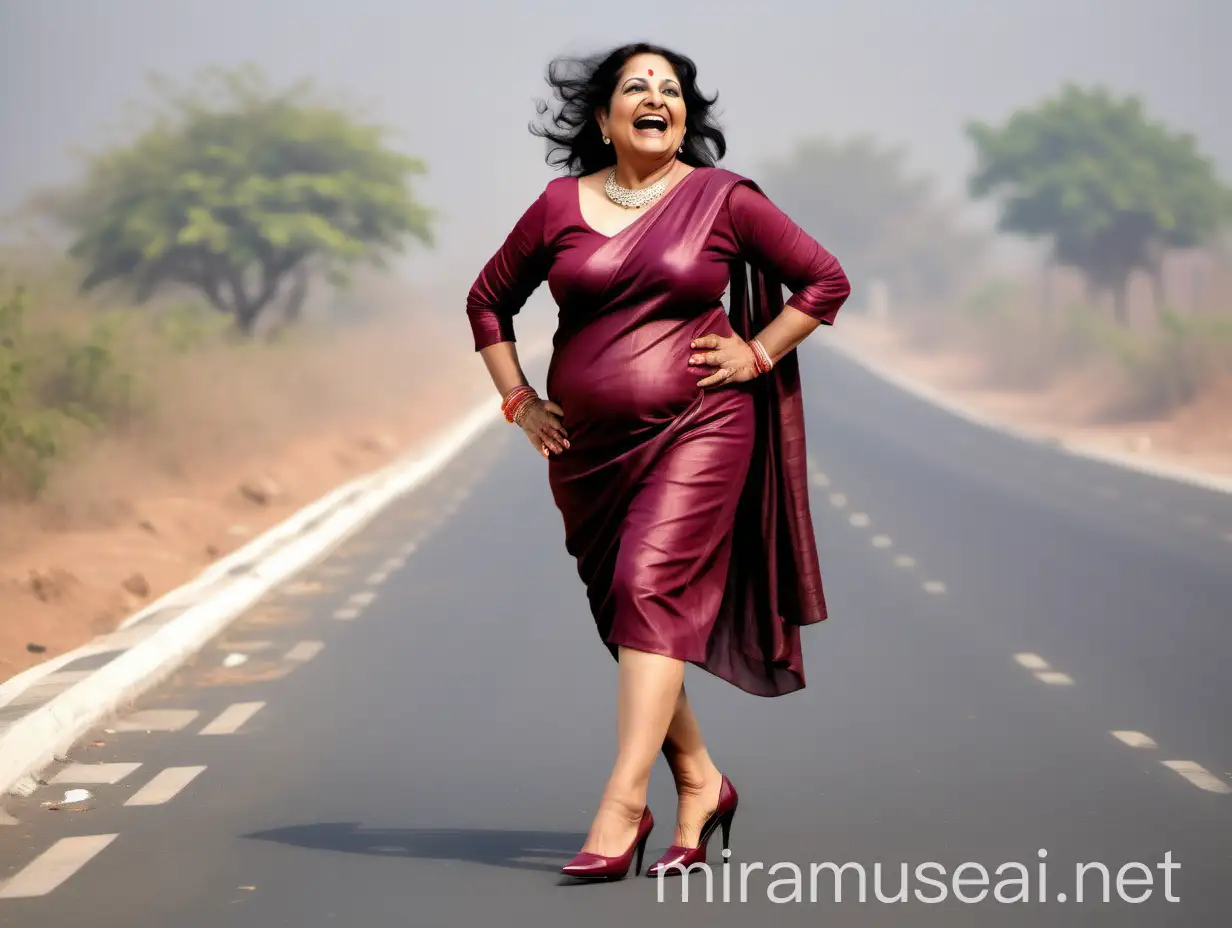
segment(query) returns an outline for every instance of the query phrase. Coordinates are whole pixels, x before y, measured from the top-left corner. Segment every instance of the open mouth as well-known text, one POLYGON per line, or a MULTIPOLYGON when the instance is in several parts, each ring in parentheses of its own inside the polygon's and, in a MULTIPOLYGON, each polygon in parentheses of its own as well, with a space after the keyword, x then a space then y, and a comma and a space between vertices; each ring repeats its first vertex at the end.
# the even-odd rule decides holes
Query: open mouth
POLYGON ((641 135, 653 137, 659 137, 665 134, 668 127, 667 121, 664 117, 656 115, 643 115, 634 121, 634 129, 641 135))

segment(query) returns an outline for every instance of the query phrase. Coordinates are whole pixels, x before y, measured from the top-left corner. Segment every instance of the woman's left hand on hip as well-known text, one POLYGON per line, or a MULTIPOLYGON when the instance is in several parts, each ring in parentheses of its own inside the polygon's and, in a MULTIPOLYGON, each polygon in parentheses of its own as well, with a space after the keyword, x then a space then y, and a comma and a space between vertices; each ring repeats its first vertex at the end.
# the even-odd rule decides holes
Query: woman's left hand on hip
POLYGON ((692 353, 689 359, 690 365, 714 367, 716 371, 698 382, 698 386, 703 388, 752 380, 759 375, 753 349, 743 339, 735 335, 728 337, 708 333, 690 342, 692 353))

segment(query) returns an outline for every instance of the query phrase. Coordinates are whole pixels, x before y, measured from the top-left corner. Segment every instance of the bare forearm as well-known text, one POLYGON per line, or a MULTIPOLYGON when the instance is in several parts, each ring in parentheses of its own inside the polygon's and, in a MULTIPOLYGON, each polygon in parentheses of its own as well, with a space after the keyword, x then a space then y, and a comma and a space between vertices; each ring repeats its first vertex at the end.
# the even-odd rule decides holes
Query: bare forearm
POLYGON ((809 336, 821 323, 807 314, 787 304, 782 312, 755 335, 774 361, 791 352, 809 336))
POLYGON ((496 388, 503 398, 515 387, 529 382, 520 365, 515 342, 505 341, 492 344, 482 349, 480 353, 496 388))

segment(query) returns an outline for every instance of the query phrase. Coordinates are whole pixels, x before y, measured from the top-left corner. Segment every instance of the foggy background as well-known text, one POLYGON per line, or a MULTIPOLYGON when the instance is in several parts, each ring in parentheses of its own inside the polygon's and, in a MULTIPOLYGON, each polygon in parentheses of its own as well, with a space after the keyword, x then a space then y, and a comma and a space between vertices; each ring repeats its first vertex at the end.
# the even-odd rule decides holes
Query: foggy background
MULTIPOLYGON (((909 147, 912 167, 937 179, 939 192, 960 199, 972 154, 961 127, 971 117, 1001 122, 1018 106, 1032 105, 1066 81, 1106 83, 1116 94, 1141 94, 1149 114, 1196 136, 1225 176, 1232 173, 1232 122, 1219 95, 1232 81, 1226 45, 1232 30, 1232 6, 1221 0, 1038 0, 1029 4, 976 0, 844 2, 755 2, 736 0, 672 0, 666 3, 500 2, 397 3, 392 0, 6 0, 0 7, 0 117, 6 136, 0 155, 0 213, 10 210, 39 185, 72 180, 78 171, 69 149, 128 139, 121 127, 126 105, 150 101, 143 79, 150 70, 184 78, 203 66, 255 61, 278 83, 310 75, 323 89, 351 96, 399 133, 397 145, 428 162, 429 174, 413 183, 418 196, 440 212, 435 250, 410 247, 406 264, 416 283, 450 295, 460 312, 469 281, 550 176, 542 142, 527 132, 549 59, 643 39, 672 46, 696 60, 703 91, 720 93, 720 116, 731 146, 723 166, 755 176, 761 161, 787 153, 801 135, 869 133, 909 147)), ((990 223, 992 214, 969 209, 973 222, 990 223)))

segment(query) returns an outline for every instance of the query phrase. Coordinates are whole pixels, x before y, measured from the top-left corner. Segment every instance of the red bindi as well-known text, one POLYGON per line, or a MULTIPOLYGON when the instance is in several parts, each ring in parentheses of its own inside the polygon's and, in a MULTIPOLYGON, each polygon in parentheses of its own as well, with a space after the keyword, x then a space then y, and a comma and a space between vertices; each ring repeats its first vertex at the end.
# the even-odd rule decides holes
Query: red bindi
POLYGON ((654 73, 653 69, 648 69, 648 75, 653 77, 654 73))

